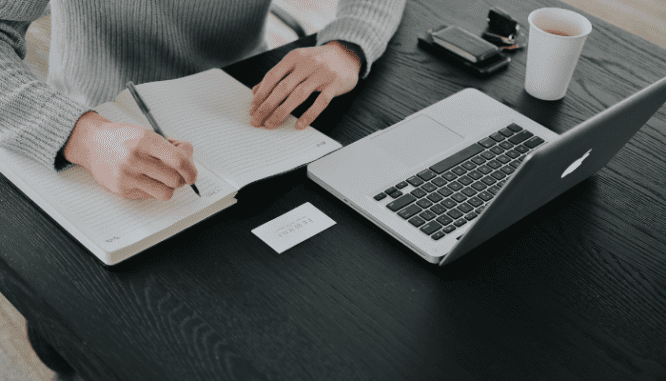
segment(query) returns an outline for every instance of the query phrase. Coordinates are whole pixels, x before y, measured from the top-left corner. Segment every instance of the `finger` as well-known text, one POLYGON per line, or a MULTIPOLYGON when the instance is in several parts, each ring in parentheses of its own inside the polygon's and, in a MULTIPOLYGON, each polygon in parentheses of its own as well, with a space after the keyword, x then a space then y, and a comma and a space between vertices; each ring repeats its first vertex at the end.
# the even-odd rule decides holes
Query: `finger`
POLYGON ((124 195, 125 198, 137 200, 135 199, 154 199, 154 197, 153 197, 147 193, 139 189, 135 189, 130 192, 124 195))
POLYGON ((295 88, 308 78, 310 73, 306 70, 296 70, 283 79, 274 89, 268 98, 260 105, 252 116, 251 120, 251 124, 256 126, 264 124, 265 121, 275 110, 291 93, 295 88))
POLYGON ((135 188, 139 190, 144 192, 153 198, 159 200, 166 201, 172 198, 175 189, 167 186, 160 182, 148 177, 144 175, 139 175, 134 177, 135 188))
POLYGON ((260 84, 255 85, 252 89, 252 93, 255 94, 257 90, 258 89, 260 84))
POLYGON ((331 85, 322 91, 313 104, 306 112, 302 114, 301 118, 296 122, 296 129, 304 129, 312 123, 321 113, 329 104, 335 96, 337 92, 337 85, 331 85))
POLYGON ((269 129, 276 128, 289 116, 292 111, 306 100, 320 85, 320 77, 312 76, 295 88, 284 102, 279 106, 275 110, 266 120, 265 124, 269 129))
POLYGON ((193 156, 193 148, 192 144, 186 141, 178 140, 176 139, 168 140, 176 147, 183 150, 187 155, 190 158, 194 157, 193 156))
POLYGON ((293 70, 298 60, 293 57, 300 55, 295 52, 297 51, 292 51, 265 75, 261 82, 259 83, 252 102, 253 105, 261 105, 272 92, 276 85, 293 70))
POLYGON ((175 147, 169 142, 157 134, 154 134, 149 136, 145 143, 142 143, 140 147, 141 152, 154 157, 159 160, 164 164, 176 171, 182 176, 186 183, 190 184, 195 181, 198 173, 191 158, 190 159, 184 151, 175 147))
POLYGON ((159 160, 151 156, 142 156, 134 163, 133 172, 136 176, 144 175, 153 179, 171 188, 176 188, 185 184, 185 179, 175 170, 166 166, 159 160))

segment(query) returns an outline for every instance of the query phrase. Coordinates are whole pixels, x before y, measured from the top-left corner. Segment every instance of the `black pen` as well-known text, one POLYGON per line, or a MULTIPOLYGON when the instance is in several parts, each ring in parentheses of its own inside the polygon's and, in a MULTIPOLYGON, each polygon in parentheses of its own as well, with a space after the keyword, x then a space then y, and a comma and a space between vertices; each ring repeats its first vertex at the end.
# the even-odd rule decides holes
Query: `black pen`
MULTIPOLYGON (((165 134, 151 114, 149 109, 136 90, 132 81, 128 81, 126 85, 134 99, 137 104, 144 115, 148 120, 155 132, 163 137, 168 140, 167 136, 165 134)), ((195 184, 191 184, 191 187, 196 194, 201 197, 200 193, 198 189, 195 184)))

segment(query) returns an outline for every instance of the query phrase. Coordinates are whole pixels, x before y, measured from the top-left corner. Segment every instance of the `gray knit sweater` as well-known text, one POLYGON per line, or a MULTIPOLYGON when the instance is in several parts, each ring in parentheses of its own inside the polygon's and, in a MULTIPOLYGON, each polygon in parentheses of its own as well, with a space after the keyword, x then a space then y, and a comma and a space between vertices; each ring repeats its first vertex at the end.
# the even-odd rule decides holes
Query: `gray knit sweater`
MULTIPOLYGON (((47 83, 40 82, 22 62, 26 54, 25 33, 31 22, 40 17, 49 0, 0 0, 0 146, 17 150, 48 166, 60 169, 67 163, 56 161, 57 154, 65 144, 77 120, 94 106, 114 99, 129 80, 139 83, 177 78, 215 67, 221 67, 265 50, 264 30, 271 0, 52 0, 52 35, 47 83)), ((372 63, 381 55, 400 22, 405 0, 340 0, 336 19, 317 34, 317 46, 332 40, 348 41, 361 47, 366 62, 363 76, 367 75, 372 63)))

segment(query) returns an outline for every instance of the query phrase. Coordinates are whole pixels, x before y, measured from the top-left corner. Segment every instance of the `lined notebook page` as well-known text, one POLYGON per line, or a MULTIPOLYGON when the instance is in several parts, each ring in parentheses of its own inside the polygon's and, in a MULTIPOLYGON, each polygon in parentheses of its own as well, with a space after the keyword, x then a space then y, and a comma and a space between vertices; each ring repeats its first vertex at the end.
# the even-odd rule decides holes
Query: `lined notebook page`
MULTIPOLYGON (((252 97, 252 91, 221 70, 212 69, 204 72, 174 80, 139 85, 137 88, 155 118, 163 129, 173 137, 191 142, 194 147, 195 158, 238 189, 254 181, 293 169, 310 162, 341 147, 339 143, 311 127, 304 130, 296 130, 294 126, 296 119, 292 116, 280 127, 274 130, 251 127, 249 110, 252 97)), ((124 90, 117 99, 133 114, 140 113, 128 92, 124 90)))
MULTIPOLYGON (((78 166, 66 170, 59 173, 19 154, 5 149, 0 149, 0 159, 2 172, 66 229, 73 227, 105 252, 112 252, 150 236, 228 196, 231 198, 236 192, 231 186, 206 170, 200 171, 197 183, 202 195, 201 199, 188 186, 178 189, 171 200, 165 202, 154 200, 129 200, 114 194, 100 186, 88 171, 78 166)), ((78 239, 76 232, 69 231, 78 239)))

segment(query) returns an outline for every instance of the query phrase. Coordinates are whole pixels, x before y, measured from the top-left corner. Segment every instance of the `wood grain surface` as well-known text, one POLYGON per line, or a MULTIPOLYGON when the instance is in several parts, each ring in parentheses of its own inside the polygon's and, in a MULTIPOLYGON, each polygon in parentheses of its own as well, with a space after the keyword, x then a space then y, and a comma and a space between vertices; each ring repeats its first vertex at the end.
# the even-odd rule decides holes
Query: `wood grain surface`
MULTIPOLYGON (((28 320, 39 325, 50 343, 88 380, 282 380, 571 379, 590 380, 666 379, 666 226, 664 219, 666 188, 666 115, 663 108, 604 169, 449 266, 431 266, 380 229, 310 181, 302 169, 248 186, 237 195, 240 203, 114 268, 106 268, 16 189, 0 176, 0 290, 28 320), (257 239, 250 230, 306 202, 314 204, 338 224, 279 256, 257 239)), ((555 131, 562 132, 666 75, 665 50, 590 16, 595 31, 588 38, 567 96, 560 102, 538 101, 523 91, 526 53, 516 52, 508 70, 486 80, 473 78, 418 49, 415 39, 428 28, 442 24, 454 24, 481 31, 488 8, 497 4, 524 23, 530 10, 548 5, 568 6, 548 0, 518 2, 409 0, 402 24, 384 56, 372 67, 372 74, 351 93, 337 99, 313 125, 346 145, 464 88, 475 87, 555 131)), ((291 48, 313 44, 313 37, 230 67, 226 70, 249 86, 258 82, 265 72, 291 48)))

